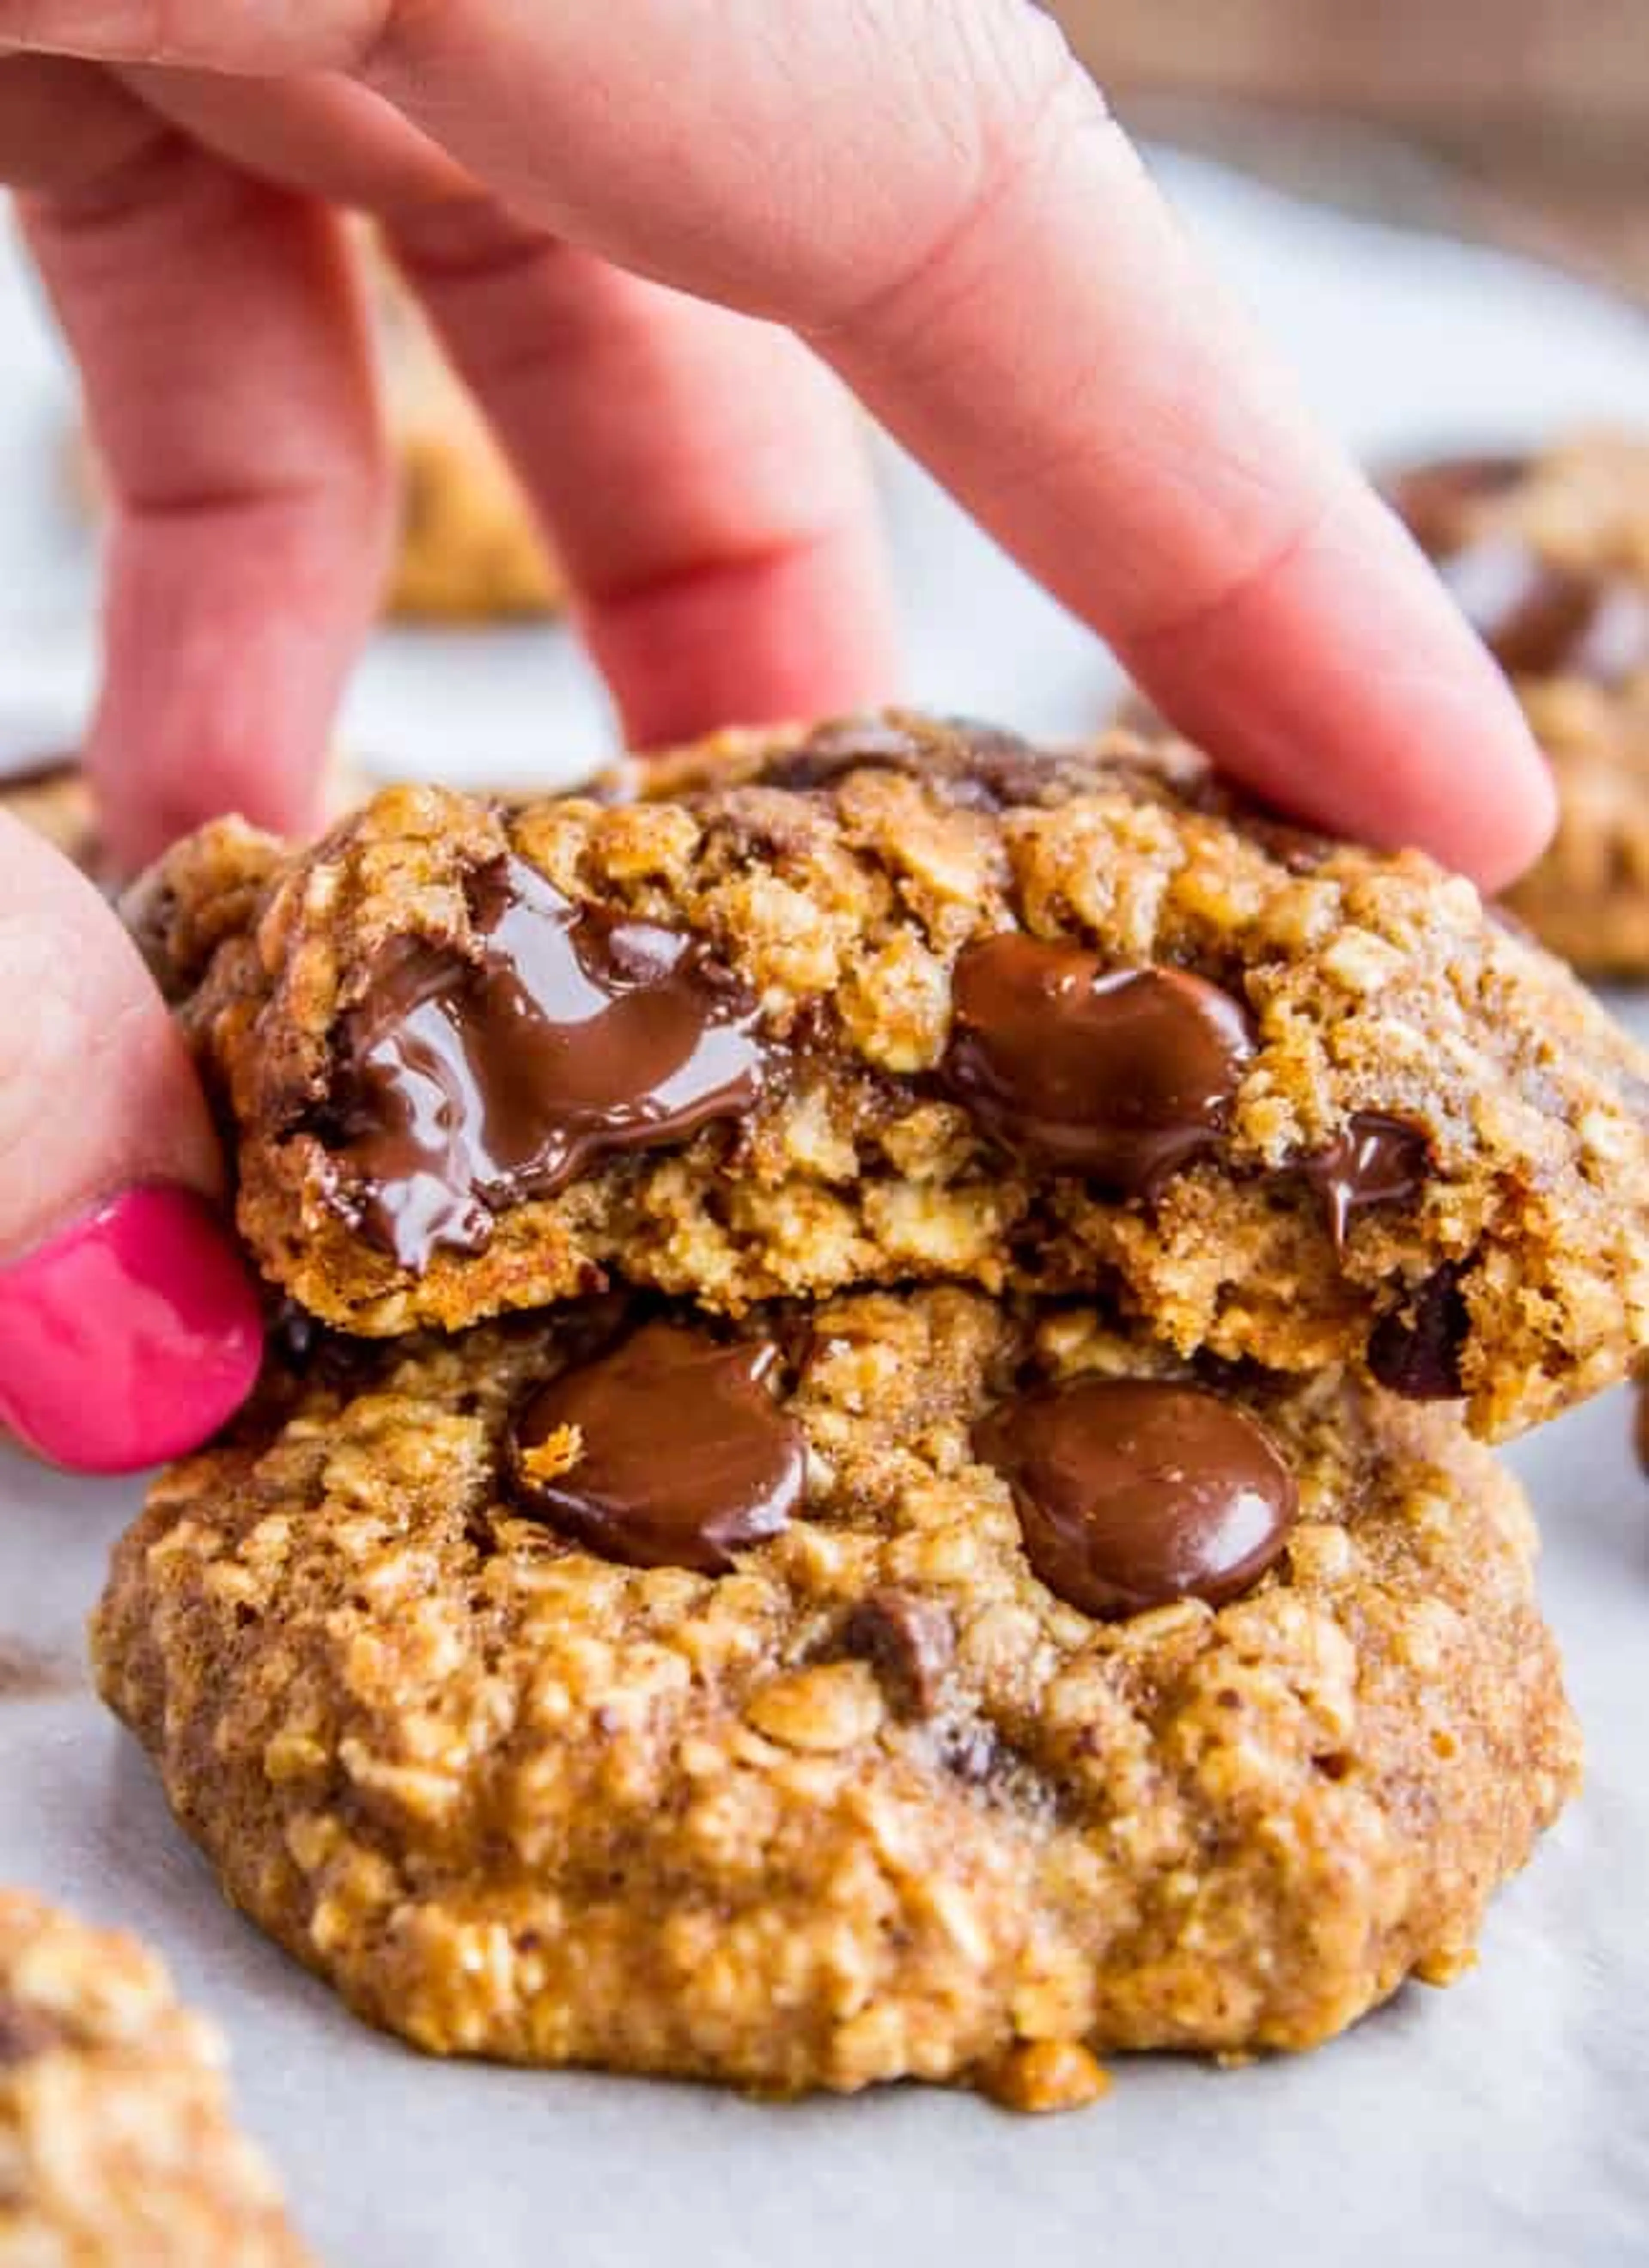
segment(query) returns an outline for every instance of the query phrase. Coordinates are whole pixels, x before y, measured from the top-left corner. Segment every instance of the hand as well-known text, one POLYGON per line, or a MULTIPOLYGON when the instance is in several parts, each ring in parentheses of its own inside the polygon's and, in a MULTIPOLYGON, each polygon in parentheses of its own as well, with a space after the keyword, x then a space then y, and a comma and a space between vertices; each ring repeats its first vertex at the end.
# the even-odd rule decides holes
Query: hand
MULTIPOLYGON (((306 824, 337 693, 376 608, 392 500, 341 207, 370 209, 514 460, 572 580, 583 629, 639 744, 718 724, 856 706, 891 689, 889 616, 864 472, 833 371, 1065 602, 1102 630, 1161 709, 1258 792, 1336 830, 1422 844, 1492 885, 1532 857, 1551 821, 1550 787, 1510 695, 1397 526, 1310 421, 1187 247, 1052 25, 1022 0, 0 0, 0 174, 20 189, 28 238, 77 358, 113 498, 104 693, 89 750, 114 853, 132 863, 207 813, 232 806, 277 828, 306 824)), ((0 1256, 37 1246, 92 1196, 146 1176, 211 1186, 210 1138, 160 1012, 94 904, 0 836, 9 1002, 70 998, 63 1055, 18 1023, 0 1115, 0 1256)), ((38 1336, 7 1330, 19 1278, 62 1241, 0 1275, 0 1412, 41 1438, 9 1379, 38 1336)), ((107 1374, 125 1324, 99 1339, 107 1374)))

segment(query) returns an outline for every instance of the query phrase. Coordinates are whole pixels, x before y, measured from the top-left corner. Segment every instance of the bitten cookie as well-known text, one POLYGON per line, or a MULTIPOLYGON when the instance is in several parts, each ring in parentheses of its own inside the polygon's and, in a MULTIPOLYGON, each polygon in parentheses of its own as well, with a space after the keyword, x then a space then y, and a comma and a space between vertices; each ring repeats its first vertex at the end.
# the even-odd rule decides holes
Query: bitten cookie
POLYGON ((162 1967, 129 1937, 86 1929, 19 1892, 0 1891, 0 2258, 20 2268, 135 2268, 135 2264, 188 2263, 188 2268, 301 2268, 311 2257, 287 2225, 276 2188, 259 2154, 233 2128, 226 2100, 220 2044, 207 2025, 178 2006, 162 1967))
POLYGON ((430 788, 386 792, 313 850, 284 858, 267 840, 225 827, 181 847, 143 886, 131 917, 196 1046, 237 1138, 240 1226, 267 1273, 315 1314, 359 1334, 445 1327, 587 1292, 611 1273, 725 1309, 869 1281, 939 1279, 1108 1295, 1175 1346, 1300 1372, 1356 1358, 1401 1394, 1468 1400, 1477 1429, 1508 1433, 1622 1376, 1649 1336, 1649 1063, 1566 972, 1420 855, 1389 856, 1304 835, 1242 807, 1188 750, 1150 750, 1124 736, 1052 757, 998 734, 897 717, 710 744, 607 792, 504 808, 430 788))
POLYGON ((1577 1737, 1530 1587, 1535 1535, 1518 1487, 1451 1418, 1329 1376, 1288 1384, 1216 1365, 1194 1370, 1080 1306, 1025 1312, 940 1288, 755 1314, 736 1328, 619 1301, 397 1346, 306 1337, 307 1377, 279 1373, 227 1440, 173 1469, 118 1550, 93 1634, 102 1692, 154 1756, 173 1807, 240 1905, 366 2017, 432 2051, 699 2075, 785 2093, 910 2077, 980 2083, 1022 2107, 1058 2107, 1097 2092, 1108 2050, 1303 2048, 1328 2038, 1415 1974, 1444 1983, 1465 1964, 1486 1901, 1576 1785, 1577 1737))
POLYGON ((1506 901, 1543 940, 1582 968, 1601 975, 1649 975, 1649 443, 1601 433, 1562 442, 1535 455, 1465 458, 1416 467, 1390 482, 1389 492, 1472 622, 1515 682, 1533 728, 1553 766, 1560 805, 1560 827, 1550 851, 1506 901))

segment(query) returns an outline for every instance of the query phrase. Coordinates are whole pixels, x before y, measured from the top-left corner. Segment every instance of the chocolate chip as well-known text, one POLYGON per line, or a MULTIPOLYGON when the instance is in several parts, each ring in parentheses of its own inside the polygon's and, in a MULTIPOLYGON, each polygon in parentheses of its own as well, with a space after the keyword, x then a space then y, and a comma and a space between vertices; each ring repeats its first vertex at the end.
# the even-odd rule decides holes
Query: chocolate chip
POLYGON ((1321 1202, 1325 1222, 1337 1251, 1343 1255, 1352 1215, 1365 1209, 1408 1200, 1423 1189, 1431 1164, 1430 1142, 1423 1130, 1402 1120, 1375 1111, 1352 1112, 1344 1130, 1321 1150, 1300 1159, 1293 1167, 1307 1181, 1321 1202))
POLYGON ((1513 529, 1473 531, 1473 507, 1515 485, 1528 470, 1526 458, 1508 456, 1459 459, 1417 468, 1390 484, 1391 501, 1433 562, 1464 614, 1505 671, 1513 676, 1579 675, 1606 688, 1617 686, 1649 664, 1649 595, 1637 581, 1609 573, 1572 570, 1550 562, 1513 529))
POLYGON ((1252 1025, 1240 1001, 1205 980, 1176 969, 1147 968, 1107 970, 1097 955, 1009 932, 965 947, 953 972, 953 1031, 939 1072, 943 1083, 992 1133, 1064 1170, 1085 1173, 1123 1194, 1148 1193, 1161 1179, 1219 1141, 1241 1072, 1255 1049, 1252 1025))
POLYGON ((1233 1404, 1199 1388, 1167 1382, 1085 1377, 1034 1389, 988 1415, 974 1430, 975 1454, 1002 1472, 1012 1488, 1028 1560, 1054 1594, 1088 1615, 1123 1617, 1189 1595, 1217 1605, 1248 1589, 1281 1551, 1297 1506, 1296 1484, 1279 1451, 1260 1423, 1233 1404))
POLYGON ((1649 1384, 1640 1380, 1637 1387, 1633 1429, 1634 1446, 1639 1465, 1645 1476, 1649 1476, 1649 1384))
POLYGON ((840 1634, 843 1652, 870 1662, 898 1715, 931 1716, 953 1655, 954 1632, 951 1616, 943 1605, 894 1586, 875 1590, 850 1613, 840 1634))
POLYGON ((643 1326, 612 1352, 556 1377, 530 1398, 514 1421, 509 1456, 509 1486, 518 1506, 601 1556, 632 1566, 678 1566, 716 1575, 730 1571, 735 1553, 782 1533, 805 1497, 806 1443, 800 1425, 779 1408, 766 1383, 780 1357, 773 1340, 721 1344, 703 1333, 658 1321, 643 1326))
POLYGON ((1381 1385, 1404 1398, 1424 1401, 1456 1399, 1463 1391, 1461 1360, 1469 1329, 1469 1315, 1460 1285, 1461 1268, 1453 1263, 1442 1265, 1413 1292, 1406 1307, 1381 1316, 1371 1335, 1367 1349, 1370 1371, 1381 1385))
POLYGON ((328 1116, 338 1202, 407 1269, 423 1270, 439 1246, 475 1251, 488 1241, 495 1206, 555 1192, 594 1158, 681 1140, 710 1122, 747 1114, 759 1096, 769 1063, 752 1000, 690 936, 571 900, 525 863, 511 857, 476 877, 470 949, 401 939, 386 950, 361 1002, 343 1018, 328 1116))

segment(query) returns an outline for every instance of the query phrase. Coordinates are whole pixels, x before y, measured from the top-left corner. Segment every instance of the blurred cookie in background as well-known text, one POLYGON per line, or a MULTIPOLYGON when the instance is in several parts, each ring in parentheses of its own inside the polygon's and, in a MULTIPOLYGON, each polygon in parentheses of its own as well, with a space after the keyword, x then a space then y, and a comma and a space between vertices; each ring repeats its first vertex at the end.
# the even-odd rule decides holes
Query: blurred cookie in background
MULTIPOLYGON (((410 293, 370 237, 362 236, 386 419, 400 476, 400 530, 385 597, 385 612, 393 618, 433 623, 476 623, 541 617, 561 609, 565 586, 512 472, 467 390, 452 368, 410 293)), ((68 458, 70 484, 81 507, 96 517, 102 512, 102 482, 94 446, 83 424, 72 435, 68 458)))
POLYGON ((175 2262, 196 2268, 301 2268, 311 2257, 288 2224, 277 2186, 261 2155, 235 2128, 229 2108, 222 2045, 210 2026, 179 2005, 162 1964, 129 1936, 83 1927, 30 1895, 0 1889, 0 2258, 20 2268, 175 2262))
POLYGON ((478 622, 544 615, 563 604, 564 586, 512 472, 466 388, 452 369, 411 295, 385 257, 371 250, 369 262, 372 303, 390 428, 400 469, 402 511, 399 544, 386 606, 394 616, 430 621, 478 622))
POLYGON ((1649 977, 1649 440, 1599 431, 1564 438, 1532 454, 1463 455, 1417 463, 1390 476, 1385 490, 1471 622, 1514 683, 1534 731, 1552 764, 1561 806, 1558 830, 1548 854, 1507 895, 1507 903, 1546 944, 1594 976, 1649 977))

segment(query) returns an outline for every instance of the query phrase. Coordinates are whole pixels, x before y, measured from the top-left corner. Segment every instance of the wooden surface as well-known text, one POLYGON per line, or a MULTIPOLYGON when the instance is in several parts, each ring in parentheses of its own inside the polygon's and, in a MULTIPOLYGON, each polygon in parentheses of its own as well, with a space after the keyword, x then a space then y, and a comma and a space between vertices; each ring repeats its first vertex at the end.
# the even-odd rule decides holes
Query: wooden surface
POLYGON ((1137 129, 1209 151, 1289 187, 1417 223, 1486 237, 1556 261, 1649 306, 1649 0, 1054 0, 1054 11, 1123 120, 1137 129))
POLYGON ((1591 132, 1626 135, 1649 122, 1649 11, 1643 0, 1055 0, 1055 10, 1098 75, 1120 85, 1290 100, 1389 118, 1451 122, 1468 118, 1525 125, 1569 121, 1591 132))

